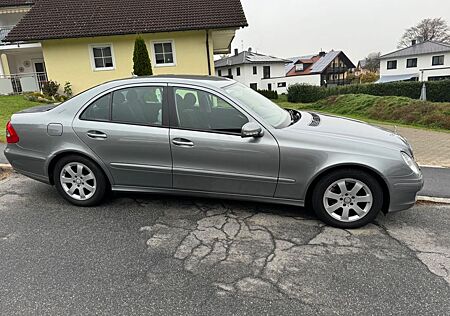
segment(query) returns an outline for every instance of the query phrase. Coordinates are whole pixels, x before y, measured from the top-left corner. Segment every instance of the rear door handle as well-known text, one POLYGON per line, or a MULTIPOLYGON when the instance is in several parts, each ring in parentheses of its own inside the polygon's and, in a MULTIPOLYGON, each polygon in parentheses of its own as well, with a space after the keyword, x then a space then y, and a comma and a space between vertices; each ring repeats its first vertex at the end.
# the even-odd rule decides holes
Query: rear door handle
POLYGON ((87 134, 88 137, 95 139, 106 139, 107 137, 108 136, 104 133, 99 131, 88 131, 87 134))
POLYGON ((172 140, 172 143, 177 146, 184 147, 193 147, 194 145, 195 144, 191 141, 187 139, 181 138, 176 138, 172 140))

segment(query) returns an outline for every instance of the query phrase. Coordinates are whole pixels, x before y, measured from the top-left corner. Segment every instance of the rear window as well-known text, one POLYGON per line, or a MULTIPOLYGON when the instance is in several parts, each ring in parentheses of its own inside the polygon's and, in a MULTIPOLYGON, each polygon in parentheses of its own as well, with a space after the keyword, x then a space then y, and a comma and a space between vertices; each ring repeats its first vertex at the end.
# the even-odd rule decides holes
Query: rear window
POLYGON ((80 117, 82 120, 103 121, 109 121, 110 113, 111 94, 106 94, 92 103, 82 114, 80 117))

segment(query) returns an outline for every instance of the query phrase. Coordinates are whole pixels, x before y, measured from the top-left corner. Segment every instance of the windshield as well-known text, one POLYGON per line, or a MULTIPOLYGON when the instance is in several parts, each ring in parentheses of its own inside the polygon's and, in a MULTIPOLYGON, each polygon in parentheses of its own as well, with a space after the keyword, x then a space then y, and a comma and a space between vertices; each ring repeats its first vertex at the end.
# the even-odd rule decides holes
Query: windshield
POLYGON ((276 128, 282 128, 291 125, 291 117, 289 113, 259 93, 248 87, 240 83, 236 83, 229 86, 223 88, 228 94, 237 99, 250 109, 257 113, 259 117, 269 124, 276 128))

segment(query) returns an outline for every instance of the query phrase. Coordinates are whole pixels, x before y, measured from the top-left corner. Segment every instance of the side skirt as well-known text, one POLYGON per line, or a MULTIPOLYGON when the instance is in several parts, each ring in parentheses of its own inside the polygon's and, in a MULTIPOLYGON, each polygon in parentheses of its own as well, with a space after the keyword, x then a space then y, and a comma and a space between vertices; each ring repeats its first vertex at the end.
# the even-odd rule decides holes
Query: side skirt
POLYGON ((121 186, 115 185, 110 188, 114 191, 145 193, 175 195, 195 197, 226 199, 259 202, 279 204, 292 205, 297 206, 304 207, 304 200, 283 199, 281 198, 267 197, 235 194, 210 192, 187 190, 181 190, 166 188, 139 187, 127 186, 121 186))

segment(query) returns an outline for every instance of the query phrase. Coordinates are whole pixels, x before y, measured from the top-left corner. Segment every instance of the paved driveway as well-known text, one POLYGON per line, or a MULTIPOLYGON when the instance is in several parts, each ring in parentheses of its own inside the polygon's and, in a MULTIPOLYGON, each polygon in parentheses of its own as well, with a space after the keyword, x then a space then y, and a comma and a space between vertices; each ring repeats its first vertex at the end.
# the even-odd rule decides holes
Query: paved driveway
POLYGON ((75 208, 64 202, 52 188, 14 174, 0 184, 0 309, 4 315, 23 314, 126 314, 148 313, 169 315, 274 314, 298 315, 302 313, 322 315, 345 314, 447 314, 450 309, 450 231, 450 206, 420 205, 410 211, 379 217, 377 224, 358 230, 342 230, 325 227, 307 210, 292 207, 198 199, 186 199, 157 196, 116 196, 103 206, 95 208, 75 208))

